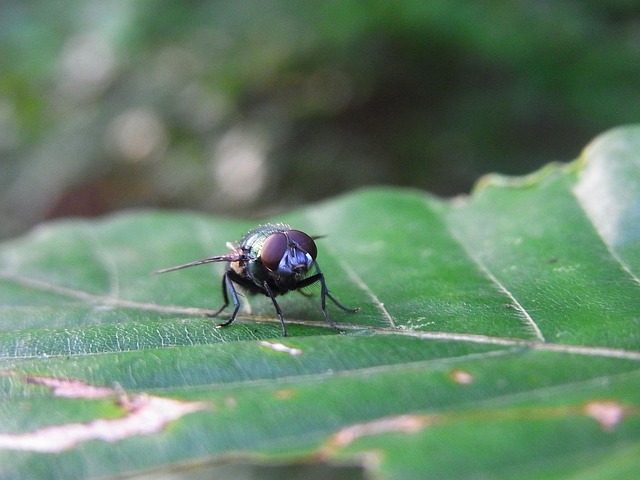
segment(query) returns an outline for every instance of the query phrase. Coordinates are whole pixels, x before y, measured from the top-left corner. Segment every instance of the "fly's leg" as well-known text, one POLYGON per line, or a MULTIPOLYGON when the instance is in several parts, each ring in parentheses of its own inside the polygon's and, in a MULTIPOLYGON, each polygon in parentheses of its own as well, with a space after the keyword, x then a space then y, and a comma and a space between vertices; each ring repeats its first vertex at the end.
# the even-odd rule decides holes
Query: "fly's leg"
POLYGON ((217 328, 225 327, 230 325, 234 322, 236 318, 241 305, 238 296, 237 292, 233 283, 226 272, 223 277, 223 292, 224 304, 218 312, 210 316, 215 316, 225 309, 229 304, 229 300, 227 291, 231 293, 231 295, 234 305, 234 309, 229 319, 226 321, 217 325, 217 328))
POLYGON ((318 279, 321 285, 321 308, 325 319, 331 327, 341 333, 343 332, 331 319, 326 309, 326 298, 327 296, 335 302, 335 300, 328 291, 324 277, 323 273, 317 273, 318 279))
MULTIPOLYGON (((360 307, 351 308, 346 306, 341 303, 327 290, 326 289, 325 293, 328 298, 338 307, 345 312, 354 313, 358 312, 360 309, 360 307)), ((323 282, 324 284, 324 279, 323 282)))
POLYGON ((329 291, 326 285, 325 279, 317 263, 315 263, 315 268, 317 273, 311 277, 311 279, 316 278, 308 284, 313 283, 316 281, 320 281, 321 285, 321 291, 323 310, 324 310, 325 299, 324 298, 325 296, 329 298, 335 305, 345 312, 354 313, 359 311, 360 307, 351 308, 344 305, 335 298, 329 291))
POLYGON ((303 288, 319 281, 321 285, 321 308, 326 322, 333 328, 342 334, 342 330, 331 319, 326 308, 326 299, 327 297, 337 306, 343 310, 352 313, 357 312, 360 308, 349 308, 338 302, 328 290, 324 276, 316 265, 317 273, 305 279, 298 284, 298 288, 303 288))
POLYGON ((222 292, 224 303, 216 312, 212 313, 207 313, 206 316, 209 317, 214 317, 218 316, 221 312, 227 308, 229 304, 229 300, 226 287, 226 273, 222 278, 222 292))
POLYGON ((275 296, 271 290, 266 280, 263 284, 263 287, 272 301, 277 314, 281 323, 282 336, 285 337, 287 336, 287 333, 283 315, 280 307, 276 300, 275 296))

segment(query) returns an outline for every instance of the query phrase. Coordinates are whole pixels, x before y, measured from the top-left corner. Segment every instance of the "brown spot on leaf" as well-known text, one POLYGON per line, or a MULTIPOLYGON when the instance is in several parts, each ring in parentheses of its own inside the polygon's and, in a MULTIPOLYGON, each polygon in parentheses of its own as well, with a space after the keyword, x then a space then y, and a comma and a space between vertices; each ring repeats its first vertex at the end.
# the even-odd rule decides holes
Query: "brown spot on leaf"
POLYGON ((27 376, 25 379, 26 383, 31 384, 43 385, 51 389, 54 396, 69 398, 103 398, 116 395, 119 393, 113 388, 101 386, 94 386, 78 380, 60 379, 62 378, 35 376, 27 376))
POLYGON ((204 409, 205 405, 201 402, 184 402, 172 399, 142 395, 132 397, 126 401, 126 415, 118 419, 100 419, 85 423, 71 423, 51 426, 20 434, 0 434, 0 449, 56 453, 70 449, 82 442, 93 440, 100 440, 108 442, 115 442, 135 435, 149 435, 159 432, 170 422, 195 411, 204 409))
POLYGON ((118 406, 125 410, 122 418, 98 419, 85 423, 71 423, 49 426, 24 433, 0 434, 0 449, 53 453, 57 453, 70 449, 83 442, 91 440, 100 440, 108 442, 115 442, 135 435, 149 435, 160 432, 167 424, 187 414, 208 408, 208 404, 201 402, 188 402, 167 398, 142 394, 129 396, 120 394, 117 390, 106 387, 93 386, 77 380, 60 379, 52 377, 26 376, 25 383, 48 386, 56 396, 79 399, 92 399, 113 396, 118 406))
POLYGON ((585 414, 598 422, 604 431, 612 431, 617 424, 625 417, 625 408, 618 402, 604 400, 606 401, 593 401, 586 404, 583 409, 585 414))
POLYGON ((470 373, 466 371, 462 370, 452 370, 449 374, 449 378, 456 383, 465 385, 472 384, 475 380, 474 376, 470 373))
POLYGON ((284 400, 293 398, 296 396, 296 392, 294 390, 288 389, 279 389, 275 391, 275 397, 278 399, 284 400))
POLYGON ((418 415, 400 415, 378 419, 370 422, 355 424, 340 430, 331 438, 330 445, 336 448, 344 447, 363 437, 388 433, 413 433, 425 427, 428 424, 427 417, 418 415))

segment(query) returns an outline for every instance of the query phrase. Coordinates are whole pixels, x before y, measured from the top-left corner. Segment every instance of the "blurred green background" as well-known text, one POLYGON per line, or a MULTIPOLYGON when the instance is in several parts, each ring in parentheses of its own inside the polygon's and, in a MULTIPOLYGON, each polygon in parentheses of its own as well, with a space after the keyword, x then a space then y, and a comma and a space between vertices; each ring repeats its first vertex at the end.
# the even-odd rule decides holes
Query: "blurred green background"
POLYGON ((230 216, 253 217, 291 208, 364 185, 385 184, 413 186, 446 196, 467 192, 479 175, 492 171, 513 174, 527 173, 550 160, 572 160, 593 136, 613 126, 640 120, 640 3, 634 0, 522 1, 350 1, 240 0, 236 1, 118 0, 32 1, 2 0, 0 12, 0 239, 16 235, 43 219, 71 215, 95 215, 123 208, 144 207, 190 208, 230 216))

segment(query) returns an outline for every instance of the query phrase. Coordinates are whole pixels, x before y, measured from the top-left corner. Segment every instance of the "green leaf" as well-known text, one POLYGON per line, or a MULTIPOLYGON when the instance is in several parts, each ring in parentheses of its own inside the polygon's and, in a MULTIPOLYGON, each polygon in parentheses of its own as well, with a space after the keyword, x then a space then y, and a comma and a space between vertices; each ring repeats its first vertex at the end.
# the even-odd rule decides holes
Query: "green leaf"
POLYGON ((98 220, 51 222, 0 246, 0 396, 0 478, 83 478, 185 474, 242 476, 256 470, 294 479, 296 472, 355 475, 357 466, 376 478, 471 478, 625 477, 640 467, 640 126, 616 129, 595 140, 574 164, 551 165, 525 178, 486 177, 471 196, 446 202, 418 191, 386 188, 365 190, 268 220, 285 222, 318 236, 319 260, 331 291, 343 303, 362 307, 353 315, 328 305, 331 317, 347 331, 340 336, 324 322, 316 289, 310 297, 293 293, 280 298, 290 337, 282 338, 272 304, 267 297, 241 297, 244 306, 251 304, 229 328, 219 329, 204 314, 221 306, 220 279, 224 265, 214 264, 153 276, 152 270, 226 252, 225 242, 239 239, 254 225, 183 212, 130 212, 98 220))

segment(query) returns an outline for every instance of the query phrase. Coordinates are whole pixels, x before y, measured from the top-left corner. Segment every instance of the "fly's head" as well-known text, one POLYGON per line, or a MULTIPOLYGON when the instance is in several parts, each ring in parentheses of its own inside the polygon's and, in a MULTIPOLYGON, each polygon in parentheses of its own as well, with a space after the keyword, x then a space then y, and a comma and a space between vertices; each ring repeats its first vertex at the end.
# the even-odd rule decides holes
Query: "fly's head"
POLYGON ((274 233, 267 237, 262 246, 260 253, 260 259, 263 265, 272 273, 279 276, 300 278, 305 276, 314 263, 317 256, 317 248, 313 238, 301 231, 291 229, 274 233))

